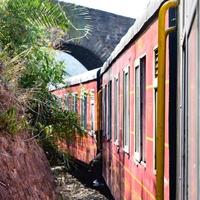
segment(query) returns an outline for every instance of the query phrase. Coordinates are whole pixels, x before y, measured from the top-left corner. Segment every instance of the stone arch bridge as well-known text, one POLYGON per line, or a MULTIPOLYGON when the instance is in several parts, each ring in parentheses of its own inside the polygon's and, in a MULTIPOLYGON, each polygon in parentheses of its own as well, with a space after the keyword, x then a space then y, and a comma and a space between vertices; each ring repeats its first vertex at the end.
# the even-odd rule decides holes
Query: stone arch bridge
POLYGON ((71 39, 77 37, 77 34, 81 35, 80 31, 69 30, 69 34, 65 37, 58 49, 66 52, 70 54, 75 58, 87 68, 87 70, 91 70, 102 66, 102 65, 110 55, 113 50, 120 40, 125 34, 135 21, 135 19, 130 18, 98 10, 84 7, 80 6, 76 6, 73 4, 62 2, 61 3, 67 13, 70 17, 70 21, 74 24, 78 26, 83 26, 83 24, 87 23, 87 25, 90 29, 90 33, 89 37, 84 37, 83 39, 75 40, 71 39))

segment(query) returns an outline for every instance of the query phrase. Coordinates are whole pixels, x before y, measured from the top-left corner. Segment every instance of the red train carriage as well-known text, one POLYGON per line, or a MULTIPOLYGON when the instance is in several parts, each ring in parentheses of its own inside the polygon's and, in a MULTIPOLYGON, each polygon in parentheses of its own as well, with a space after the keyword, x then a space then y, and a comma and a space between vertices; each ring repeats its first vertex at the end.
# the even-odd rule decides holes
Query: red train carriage
POLYGON ((200 56, 200 2, 196 0, 181 0, 178 9, 177 33, 169 34, 174 28, 166 29, 175 25, 175 11, 168 8, 177 6, 179 2, 175 1, 153 0, 149 5, 143 17, 137 20, 104 64, 97 79, 97 70, 85 73, 70 79, 69 86, 52 92, 64 100, 68 109, 73 109, 79 113, 82 125, 88 132, 87 137, 77 139, 67 149, 74 157, 88 164, 96 155, 97 151, 101 150, 103 157, 103 176, 115 199, 120 200, 131 200, 140 199, 145 200, 160 199, 198 200, 200 195, 199 187, 200 183, 199 172, 200 162, 199 117, 200 110, 199 89, 200 78, 199 74, 200 56), (166 72, 161 79, 162 70, 166 66, 166 72), (94 137, 94 131, 98 131, 97 138, 94 137), (101 131, 103 135, 102 144, 100 139, 101 131), (160 14, 158 27, 158 13, 160 9, 160 14), (96 139, 99 144, 96 146, 96 139))
POLYGON ((75 76, 68 79, 67 87, 64 87, 60 89, 56 89, 53 93, 58 97, 62 99, 63 104, 66 108, 77 112, 80 117, 80 121, 82 126, 86 131, 86 136, 82 137, 78 136, 73 141, 73 143, 69 145, 62 143, 60 145, 63 149, 70 153, 73 157, 85 163, 89 164, 90 161, 95 157, 97 153, 97 149, 96 136, 95 132, 97 128, 97 116, 96 112, 97 96, 97 87, 96 80, 98 68, 87 73, 75 76))
MULTIPOLYGON (((157 88, 158 66, 158 11, 163 1, 152 1, 149 5, 145 14, 141 19, 136 20, 135 24, 129 30, 111 55, 101 69, 102 87, 102 113, 103 123, 102 127, 103 131, 103 176, 113 195, 116 200, 127 199, 125 200, 138 199, 156 199, 156 148, 155 143, 157 132, 156 133, 157 113, 157 88)), ((167 45, 167 69, 165 85, 166 96, 165 99, 165 133, 166 133, 164 150, 165 154, 164 179, 164 195, 165 199, 170 199, 170 177, 170 170, 175 170, 169 167, 170 162, 169 141, 169 130, 171 125, 169 120, 173 113, 169 113, 171 108, 169 100, 173 94, 170 90, 169 84, 173 77, 168 76, 170 71, 169 65, 170 59, 169 48, 170 38, 167 45)), ((166 16, 166 26, 168 26, 169 12, 166 16)))
POLYGON ((178 143, 177 152, 177 200, 199 200, 200 198, 200 136, 199 137, 200 129, 200 100, 199 96, 200 92, 200 44, 200 4, 199 0, 182 0, 179 5, 178 32, 178 77, 177 88, 178 92, 177 107, 177 145, 178 143))

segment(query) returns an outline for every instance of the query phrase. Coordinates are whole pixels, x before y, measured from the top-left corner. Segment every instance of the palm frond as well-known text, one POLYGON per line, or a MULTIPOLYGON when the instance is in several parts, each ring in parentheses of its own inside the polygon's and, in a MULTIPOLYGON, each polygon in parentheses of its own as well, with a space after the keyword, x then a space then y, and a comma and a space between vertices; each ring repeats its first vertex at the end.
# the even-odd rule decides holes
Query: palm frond
POLYGON ((72 4, 68 4, 56 1, 50 0, 31 0, 33 1, 27 0, 0 0, 1 1, 7 1, 7 6, 6 10, 11 11, 11 12, 16 11, 15 15, 16 15, 24 21, 29 26, 41 27, 43 29, 47 29, 49 30, 54 28, 62 30, 63 32, 61 35, 62 37, 66 31, 70 36, 70 40, 79 40, 84 37, 89 38, 92 32, 92 28, 90 24, 91 22, 91 18, 87 9, 83 7, 77 6, 72 4))
POLYGON ((41 26, 47 28, 58 27, 64 30, 68 30, 69 26, 67 19, 62 9, 58 3, 55 3, 49 0, 36 0, 32 1, 28 0, 12 0, 14 1, 9 1, 9 7, 14 8, 13 10, 15 10, 24 17, 25 16, 28 23, 32 24, 33 25, 41 26))

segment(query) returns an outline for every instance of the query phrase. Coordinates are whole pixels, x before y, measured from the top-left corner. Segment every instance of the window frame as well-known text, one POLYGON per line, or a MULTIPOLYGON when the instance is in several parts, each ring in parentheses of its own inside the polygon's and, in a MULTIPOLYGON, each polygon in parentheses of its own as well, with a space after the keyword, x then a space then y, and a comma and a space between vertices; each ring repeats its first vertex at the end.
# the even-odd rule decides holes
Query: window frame
POLYGON ((80 101, 80 115, 81 117, 80 116, 81 122, 81 126, 85 129, 83 130, 87 130, 87 96, 83 94, 82 95, 80 99, 81 103, 80 101))
POLYGON ((147 63, 147 58, 146 54, 143 54, 140 58, 140 66, 141 68, 141 63, 142 59, 145 59, 145 63, 144 76, 142 80, 145 82, 144 88, 143 88, 144 90, 143 97, 142 101, 145 101, 143 102, 144 104, 142 110, 143 114, 142 112, 142 117, 143 127, 141 137, 142 135, 142 149, 141 158, 141 162, 145 167, 146 165, 146 152, 147 142, 146 137, 147 139, 146 126, 146 97, 147 93, 146 89, 147 85, 146 83, 147 83, 146 79, 147 63), (144 137, 143 135, 144 133, 144 137))
POLYGON ((67 93, 65 94, 64 95, 64 106, 65 110, 69 111, 69 94, 67 93))
POLYGON ((120 108, 120 89, 119 74, 117 74, 114 78, 113 83, 114 81, 114 109, 115 107, 114 112, 114 138, 113 136, 114 144, 117 146, 119 146, 119 142, 120 130, 119 121, 120 123, 120 116, 119 112, 120 108))
POLYGON ((123 73, 123 150, 124 152, 129 154, 130 152, 130 66, 128 66, 124 68, 123 73), (126 87, 125 82, 125 77, 127 73, 128 75, 128 88, 129 89, 125 88, 126 87), (125 100, 126 102, 128 101, 128 103, 126 105, 129 107, 126 109, 127 111, 127 115, 125 119, 125 100), (125 96, 126 89, 128 92, 128 94, 126 95, 125 96), (128 124, 128 132, 126 126, 124 125, 128 124), (128 96, 128 100, 125 99, 126 97, 127 95, 128 96), (125 122, 125 120, 128 120, 128 122, 125 122), (127 145, 126 142, 128 143, 127 145), (127 141, 125 140, 127 139, 127 141))
MULTIPOLYGON (((139 137, 138 135, 139 142, 138 142, 139 144, 138 151, 136 151, 136 70, 138 67, 139 71, 139 76, 140 74, 140 58, 139 58, 135 60, 134 65, 134 159, 138 164, 141 160, 141 149, 140 149, 141 147, 140 142, 141 144, 140 131, 139 133, 139 137)), ((139 77, 139 83, 140 81, 140 75, 139 77)), ((139 95, 140 97, 140 94, 139 95)), ((140 110, 139 111, 140 113, 140 110)), ((139 123, 140 125, 140 122, 139 123)))
POLYGON ((134 65, 134 134, 134 160, 137 164, 140 163, 145 167, 146 167, 146 153, 147 143, 146 139, 147 135, 146 130, 146 79, 147 57, 147 53, 143 54, 138 58, 135 60, 134 65), (139 103, 140 107, 139 112, 140 119, 139 120, 139 133, 138 137, 139 141, 138 140, 139 147, 137 152, 136 149, 136 71, 137 67, 139 70, 139 103), (141 61, 144 57, 145 59, 145 79, 142 80, 145 80, 145 85, 144 89, 145 93, 145 103, 144 108, 142 106, 142 108, 144 111, 143 115, 141 109, 141 101, 142 101, 141 96, 141 72, 141 61), (145 125, 144 130, 141 130, 141 127, 142 123, 145 125), (142 115, 143 120, 142 118, 141 120, 141 113, 142 115), (144 144, 145 142, 145 148, 144 146, 143 142, 144 144), (144 137, 143 134, 143 133, 145 133, 144 137), (144 152, 143 150, 144 147, 144 152), (145 156, 145 160, 144 158, 145 156))
POLYGON ((105 84, 103 88, 103 93, 102 98, 103 96, 102 100, 103 98, 102 104, 103 102, 103 136, 105 137, 107 134, 107 84, 105 84))
POLYGON ((111 140, 112 138, 112 80, 108 80, 110 81, 107 84, 107 111, 108 109, 107 114, 107 135, 106 133, 107 140, 111 140))
POLYGON ((91 89, 90 92, 90 134, 93 136, 95 133, 95 93, 94 89, 91 89), (93 127, 93 129, 91 128, 93 127), (93 123, 93 126, 92 125, 93 123))
POLYGON ((73 94, 73 112, 78 113, 78 94, 79 93, 75 92, 73 94))
POLYGON ((153 171, 155 175, 156 173, 156 138, 157 130, 156 123, 157 125, 156 120, 157 111, 156 98, 156 91, 158 94, 158 77, 155 76, 156 65, 155 61, 156 63, 155 57, 156 59, 155 55, 156 57, 156 51, 158 51, 158 46, 155 46, 153 49, 153 75, 152 73, 153 81, 153 171))

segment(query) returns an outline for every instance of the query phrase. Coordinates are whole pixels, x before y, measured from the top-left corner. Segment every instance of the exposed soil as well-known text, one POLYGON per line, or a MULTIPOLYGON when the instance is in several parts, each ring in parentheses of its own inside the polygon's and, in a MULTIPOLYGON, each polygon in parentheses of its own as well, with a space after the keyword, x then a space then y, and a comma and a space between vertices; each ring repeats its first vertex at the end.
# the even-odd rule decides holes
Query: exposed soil
POLYGON ((102 186, 95 188, 92 186, 93 176, 89 171, 88 173, 88 169, 82 166, 78 165, 79 166, 75 168, 67 171, 62 167, 57 167, 53 169, 56 179, 56 183, 57 187, 56 189, 58 196, 58 200, 114 200, 105 184, 102 186))
POLYGON ((30 135, 20 133, 20 134, 14 137, 4 134, 0 133, 0 166, 1 170, 0 177, 0 199, 3 200, 55 200, 55 186, 53 176, 47 159, 43 151, 34 139, 29 141, 30 135))
POLYGON ((54 178, 50 168, 50 165, 43 150, 37 143, 35 139, 25 130, 20 129, 16 131, 15 135, 12 135, 8 130, 8 126, 10 121, 3 120, 3 113, 14 107, 16 108, 16 123, 19 124, 20 120, 24 113, 22 104, 17 101, 15 96, 4 86, 0 84, 0 112, 1 116, 0 131, 0 167, 1 171, 0 176, 0 200, 56 200, 54 178))

